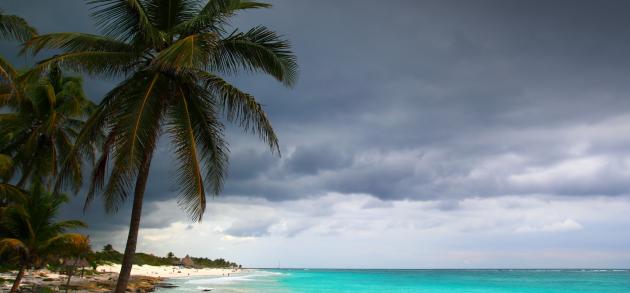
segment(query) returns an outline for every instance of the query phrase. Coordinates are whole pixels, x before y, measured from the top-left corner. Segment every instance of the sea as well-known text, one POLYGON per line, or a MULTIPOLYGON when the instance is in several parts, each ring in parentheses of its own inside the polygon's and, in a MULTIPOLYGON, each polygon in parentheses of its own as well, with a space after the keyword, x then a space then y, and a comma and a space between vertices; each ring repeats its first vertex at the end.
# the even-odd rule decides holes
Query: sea
POLYGON ((375 269, 371 270, 331 269, 257 269, 222 277, 195 277, 171 279, 166 281, 179 287, 171 289, 158 289, 157 292, 167 293, 186 292, 266 292, 276 293, 297 292, 410 292, 435 293, 630 293, 630 270, 602 269, 540 270, 535 269, 523 270, 497 269, 469 270, 387 270, 375 269))

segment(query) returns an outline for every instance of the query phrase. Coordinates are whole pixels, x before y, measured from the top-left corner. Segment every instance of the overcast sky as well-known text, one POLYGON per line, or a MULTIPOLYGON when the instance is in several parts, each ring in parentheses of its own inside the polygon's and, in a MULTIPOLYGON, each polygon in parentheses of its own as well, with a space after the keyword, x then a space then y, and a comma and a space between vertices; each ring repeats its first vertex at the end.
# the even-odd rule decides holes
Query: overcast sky
MULTIPOLYGON (((210 201, 203 223, 191 223, 176 205, 172 148, 163 142, 153 162, 145 203, 139 250, 163 255, 172 250, 175 254, 226 258, 253 267, 460 268, 517 267, 630 267, 630 28, 630 4, 626 1, 297 1, 272 1, 274 8, 244 13, 234 19, 234 26, 245 30, 262 23, 290 39, 300 64, 300 78, 294 89, 287 89, 266 76, 250 75, 228 78, 263 102, 281 142, 282 157, 272 155, 260 141, 233 128, 227 129, 231 152, 230 170, 224 193, 210 201)), ((1 9, 22 16, 44 33, 62 31, 97 32, 82 1, 3 0, 1 9)), ((109 242, 121 251, 124 247, 130 203, 116 215, 105 215, 99 202, 82 215, 83 194, 78 194, 62 215, 87 220, 95 249, 109 242)), ((89 79, 85 89, 96 103, 117 81, 89 79)), ((15 57, 15 44, 3 42, 0 52, 21 66, 38 58, 15 57)))

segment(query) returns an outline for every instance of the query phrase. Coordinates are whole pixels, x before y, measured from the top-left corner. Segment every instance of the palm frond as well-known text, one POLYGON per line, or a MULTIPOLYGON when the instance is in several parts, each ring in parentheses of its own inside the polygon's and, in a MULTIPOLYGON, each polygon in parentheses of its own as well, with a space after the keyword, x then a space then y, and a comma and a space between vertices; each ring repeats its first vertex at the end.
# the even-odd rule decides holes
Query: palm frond
POLYGON ((197 130, 193 128, 193 124, 190 111, 190 106, 188 101, 190 94, 184 87, 178 86, 178 100, 169 112, 170 122, 169 120, 168 131, 176 148, 176 155, 179 162, 178 173, 178 184, 181 190, 178 202, 181 207, 194 219, 201 221, 206 205, 206 200, 201 167, 200 162, 198 158, 199 154, 196 135, 197 130))
POLYGON ((8 15, 0 11, 0 37, 6 39, 10 39, 17 40, 22 42, 26 41, 37 34, 37 30, 33 27, 28 24, 23 18, 13 15, 8 15))
POLYGON ((199 77, 210 92, 219 100, 219 104, 222 108, 228 120, 229 121, 236 122, 246 130, 255 132, 263 141, 267 143, 271 150, 279 153, 278 139, 267 116, 262 107, 250 94, 245 93, 222 79, 216 76, 206 72, 199 72, 199 77))
POLYGON ((17 71, 10 62, 9 62, 1 56, 0 57, 0 81, 5 82, 11 82, 15 81, 16 77, 18 76, 18 72, 17 71))
POLYGON ((35 78, 39 76, 53 64, 57 64, 66 69, 91 75, 115 76, 124 75, 131 71, 137 64, 139 60, 138 55, 131 52, 88 51, 81 51, 79 52, 73 52, 56 55, 38 62, 37 66, 24 74, 24 78, 35 78))
POLYGON ((110 159, 111 149, 116 135, 111 132, 105 141, 102 146, 101 153, 99 158, 94 165, 92 171, 90 183, 89 187, 84 204, 84 212, 89 207, 94 199, 96 192, 102 189, 104 185, 107 172, 108 163, 110 159))
POLYGON ((175 26, 186 20, 192 18, 197 12, 199 1, 193 0, 171 0, 167 1, 161 0, 147 0, 143 3, 145 4, 146 12, 151 22, 158 30, 165 31, 170 31, 175 26))
POLYGON ((201 158, 205 171, 204 182, 213 195, 217 195, 221 192, 227 170, 229 152, 227 143, 224 137, 224 126, 215 112, 216 105, 211 94, 204 89, 197 89, 195 95, 190 95, 190 111, 191 121, 196 132, 201 158))
POLYGON ((87 2, 92 6, 92 16, 96 21, 96 25, 101 28, 105 35, 126 42, 133 41, 134 43, 145 42, 153 46, 158 46, 164 41, 160 33, 151 22, 147 14, 142 1, 138 0, 92 0, 87 2))
POLYGON ((85 122, 81 130, 77 136, 71 149, 68 150, 65 157, 61 160, 60 169, 54 184, 53 192, 57 194, 63 189, 71 185, 73 192, 78 192, 82 184, 82 175, 80 171, 82 163, 80 159, 94 152, 95 145, 103 135, 104 128, 107 124, 110 118, 108 115, 111 111, 111 100, 113 100, 112 96, 106 96, 97 109, 85 122))
POLYGON ((223 30, 222 25, 226 23, 228 18, 241 10, 267 8, 271 7, 271 4, 252 1, 230 0, 209 0, 206 4, 194 17, 182 22, 173 28, 173 33, 185 36, 202 32, 222 32, 223 30))
POLYGON ((288 86, 292 86, 297 80, 297 68, 296 58, 291 51, 289 42, 282 39, 274 32, 263 26, 257 26, 244 33, 236 31, 218 43, 218 52, 217 52, 209 67, 215 70, 231 74, 236 73, 239 69, 243 69, 247 71, 261 71, 267 73, 288 86))
POLYGON ((127 198, 135 176, 139 171, 147 154, 153 154, 161 129, 160 125, 166 100, 163 95, 168 92, 165 88, 167 84, 164 77, 159 72, 140 72, 115 89, 114 96, 118 97, 116 104, 116 110, 109 113, 113 123, 110 134, 115 136, 112 140, 112 153, 113 167, 107 184, 104 188, 103 195, 106 205, 106 211, 115 212, 123 201, 127 198))
POLYGON ((25 243, 18 239, 14 238, 2 238, 4 239, 0 239, 0 254, 2 254, 8 250, 12 250, 17 252, 20 253, 24 253, 28 251, 28 248, 25 243))
MULTIPOLYGON (((67 221, 63 221, 57 222, 53 225, 55 229, 59 229, 61 231, 67 230, 68 229, 85 228, 88 226, 85 222, 77 220, 65 220, 67 221)), ((74 234, 65 234, 70 236, 74 236, 74 234)))
POLYGON ((105 52, 132 52, 134 48, 130 45, 124 42, 109 37, 82 33, 52 33, 34 37, 26 42, 23 47, 22 52, 30 51, 32 54, 36 54, 45 49, 60 49, 66 52, 100 51, 105 52))
POLYGON ((22 200, 25 195, 24 191, 21 189, 13 185, 6 183, 0 183, 0 202, 13 202, 15 201, 22 200))
POLYGON ((204 68, 209 62, 218 41, 218 35, 214 33, 202 33, 188 36, 177 41, 162 51, 151 62, 162 70, 168 70, 177 72, 194 69, 199 70, 204 68))

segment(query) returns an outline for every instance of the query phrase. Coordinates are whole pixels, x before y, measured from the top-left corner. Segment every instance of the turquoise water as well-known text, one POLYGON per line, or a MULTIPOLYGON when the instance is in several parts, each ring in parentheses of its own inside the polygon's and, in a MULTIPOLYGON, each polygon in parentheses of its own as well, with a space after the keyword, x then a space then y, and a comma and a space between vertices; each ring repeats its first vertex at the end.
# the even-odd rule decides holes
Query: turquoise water
POLYGON ((619 293, 630 292, 630 270, 332 270, 314 269, 310 270, 294 269, 274 269, 272 270, 255 270, 227 277, 194 277, 183 279, 172 279, 168 282, 181 286, 174 289, 162 289, 157 291, 165 293, 188 292, 199 292, 205 289, 215 292, 342 292, 410 292, 433 293, 576 293, 619 293))

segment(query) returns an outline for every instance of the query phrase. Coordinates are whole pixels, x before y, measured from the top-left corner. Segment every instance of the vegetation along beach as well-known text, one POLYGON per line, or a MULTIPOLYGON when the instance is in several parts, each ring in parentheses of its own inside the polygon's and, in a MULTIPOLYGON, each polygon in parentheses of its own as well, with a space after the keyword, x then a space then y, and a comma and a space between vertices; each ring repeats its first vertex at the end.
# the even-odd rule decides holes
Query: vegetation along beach
POLYGON ((236 292, 601 293, 630 292, 630 97, 630 2, 621 0, 389 0, 77 0, 73 1, 7 0, 0 1, 0 292, 164 292, 236 292))

